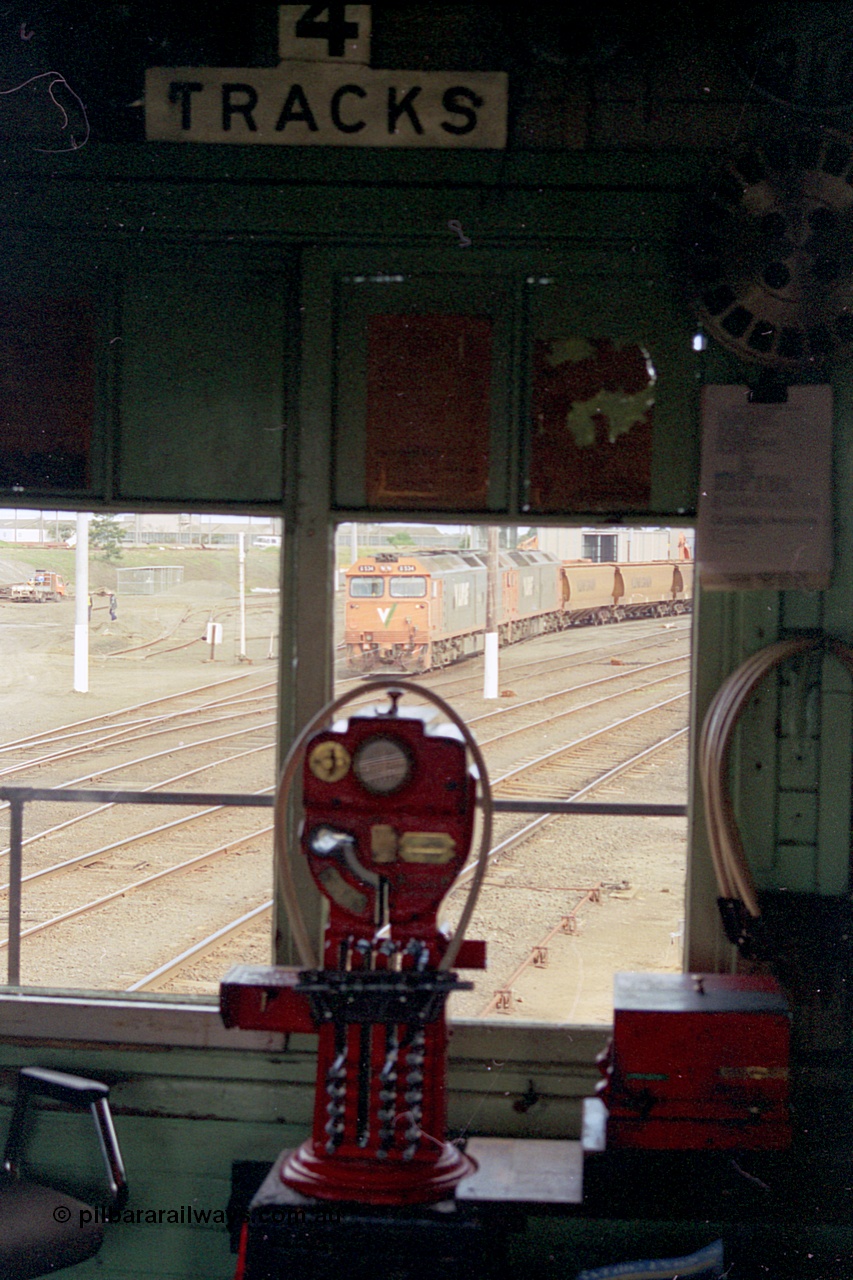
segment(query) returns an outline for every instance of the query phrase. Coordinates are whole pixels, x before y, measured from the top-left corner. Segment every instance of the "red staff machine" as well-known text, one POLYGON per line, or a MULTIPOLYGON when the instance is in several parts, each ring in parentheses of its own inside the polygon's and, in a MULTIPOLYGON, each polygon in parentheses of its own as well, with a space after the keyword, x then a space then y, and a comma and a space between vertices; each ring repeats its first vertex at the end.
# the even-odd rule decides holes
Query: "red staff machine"
POLYGON ((289 1032, 320 1030, 312 1136, 281 1165, 281 1182, 305 1196, 373 1205, 405 1205, 444 1199, 475 1164, 446 1138, 446 999, 451 991, 468 988, 450 967, 484 968, 485 944, 462 942, 486 864, 490 836, 488 783, 481 754, 465 725, 441 699, 419 687, 399 681, 388 688, 389 704, 329 725, 330 718, 364 689, 349 693, 325 709, 301 735, 284 766, 276 807, 276 836, 282 882, 295 937, 304 961, 304 968, 237 966, 226 975, 221 988, 221 1010, 226 1025, 289 1032), (290 785, 301 772, 303 813, 298 848, 329 907, 321 963, 317 962, 298 909, 285 836, 290 785), (472 841, 479 780, 484 814, 476 874, 453 940, 438 929, 436 910, 468 858, 472 841), (439 723, 434 707, 402 711, 398 704, 405 692, 436 705, 451 723, 439 723))

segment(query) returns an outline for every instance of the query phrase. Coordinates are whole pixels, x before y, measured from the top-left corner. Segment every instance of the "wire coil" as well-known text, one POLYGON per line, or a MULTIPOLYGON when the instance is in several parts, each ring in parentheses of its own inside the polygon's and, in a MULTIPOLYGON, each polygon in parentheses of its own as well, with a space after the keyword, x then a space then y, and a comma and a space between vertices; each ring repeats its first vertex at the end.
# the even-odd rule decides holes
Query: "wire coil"
POLYGON ((699 747, 699 773, 704 797, 706 822, 710 848, 721 899, 728 903, 741 903, 751 917, 756 920, 761 914, 755 883, 748 866, 731 799, 729 784, 729 759, 733 732, 752 694, 765 675, 791 658, 802 654, 818 652, 835 657, 845 668, 853 680, 853 649, 833 637, 801 635, 774 643, 756 652, 726 678, 710 703, 701 731, 699 747))

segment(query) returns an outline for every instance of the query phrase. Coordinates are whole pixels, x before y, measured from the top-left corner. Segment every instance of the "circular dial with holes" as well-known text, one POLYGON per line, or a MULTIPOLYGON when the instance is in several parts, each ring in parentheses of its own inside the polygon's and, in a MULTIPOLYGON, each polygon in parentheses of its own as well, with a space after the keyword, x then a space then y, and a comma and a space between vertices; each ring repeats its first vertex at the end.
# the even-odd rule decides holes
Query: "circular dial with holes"
POLYGON ((400 790, 411 777, 412 763, 410 753, 400 741, 392 737, 383 735, 370 737, 356 750, 353 761, 353 770, 359 781, 366 790, 375 795, 388 795, 400 790))
POLYGON ((692 216, 688 240, 689 266, 696 290, 699 316, 710 334, 738 356, 784 371, 813 367, 849 354, 853 341, 853 140, 828 130, 793 134, 749 144, 733 156, 710 181, 692 216))

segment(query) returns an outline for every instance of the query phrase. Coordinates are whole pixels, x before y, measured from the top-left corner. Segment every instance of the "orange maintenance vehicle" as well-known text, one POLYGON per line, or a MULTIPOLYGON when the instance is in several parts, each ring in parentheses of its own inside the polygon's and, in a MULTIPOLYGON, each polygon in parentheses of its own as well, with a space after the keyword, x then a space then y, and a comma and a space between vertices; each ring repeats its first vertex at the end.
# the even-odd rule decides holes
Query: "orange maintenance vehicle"
POLYGON ((34 602, 57 601, 67 595, 67 585, 62 576, 54 571, 36 570, 31 578, 26 581, 0 586, 0 598, 21 602, 34 602))

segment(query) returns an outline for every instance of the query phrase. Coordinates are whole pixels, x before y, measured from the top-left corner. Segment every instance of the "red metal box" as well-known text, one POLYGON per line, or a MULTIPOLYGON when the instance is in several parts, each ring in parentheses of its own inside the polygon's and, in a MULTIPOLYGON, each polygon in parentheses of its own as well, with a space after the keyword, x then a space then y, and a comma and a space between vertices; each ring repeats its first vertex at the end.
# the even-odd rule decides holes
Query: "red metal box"
POLYGON ((753 976, 622 973, 615 976, 614 1005, 614 1037, 600 1064, 606 1077, 599 1091, 608 1111, 607 1145, 660 1149, 744 1148, 777 1149, 790 1144, 790 1124, 788 1115, 790 1016, 785 996, 773 979, 753 976))

